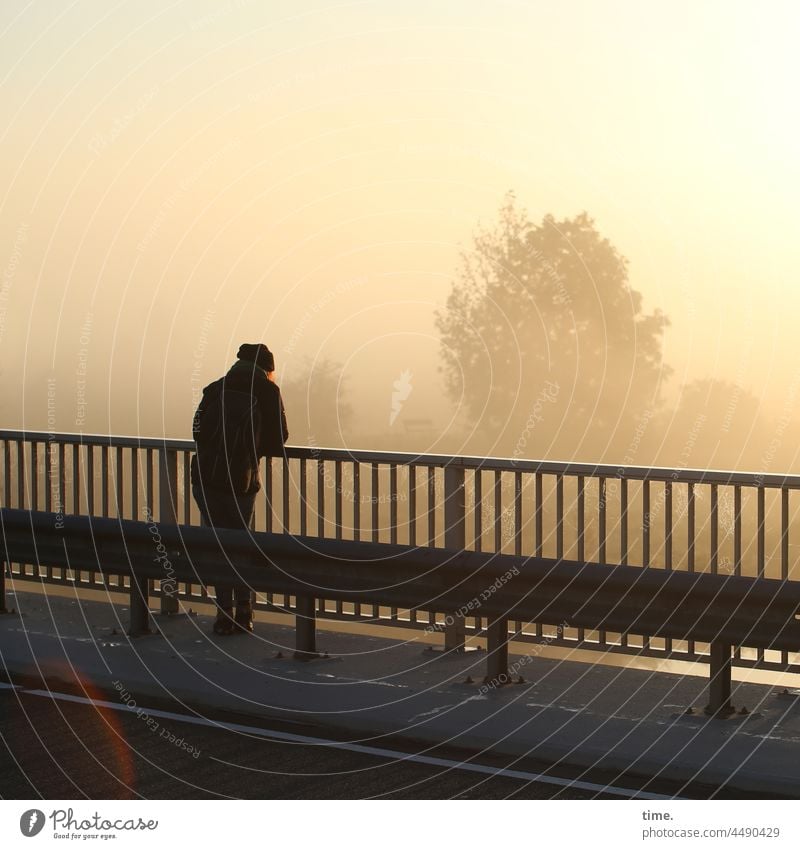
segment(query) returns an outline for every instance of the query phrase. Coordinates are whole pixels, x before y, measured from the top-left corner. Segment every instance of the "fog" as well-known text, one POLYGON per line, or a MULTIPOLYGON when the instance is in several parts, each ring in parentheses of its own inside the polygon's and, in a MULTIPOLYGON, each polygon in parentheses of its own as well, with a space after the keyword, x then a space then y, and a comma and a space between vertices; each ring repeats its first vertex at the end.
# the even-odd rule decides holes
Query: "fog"
MULTIPOLYGON (((3 107, 0 222, 0 412, 4 428, 190 438, 192 415, 203 386, 225 373, 242 342, 265 342, 274 353, 293 444, 647 465, 799 472, 800 366, 796 350, 798 242, 793 221, 800 183, 796 153, 799 10, 792 4, 714 3, 381 3, 340 7, 283 3, 142 3, 111 9, 97 0, 83 0, 58 13, 12 0, 0 9, 0 95, 3 107), (470 312, 474 357, 447 343, 441 327, 481 251, 475 239, 498 228, 511 190, 526 233, 553 232, 552 254, 513 258, 511 297, 470 312), (612 272, 561 227, 586 212, 593 231, 628 262, 612 298, 612 272)), ((483 286, 503 278, 491 264, 483 286)))

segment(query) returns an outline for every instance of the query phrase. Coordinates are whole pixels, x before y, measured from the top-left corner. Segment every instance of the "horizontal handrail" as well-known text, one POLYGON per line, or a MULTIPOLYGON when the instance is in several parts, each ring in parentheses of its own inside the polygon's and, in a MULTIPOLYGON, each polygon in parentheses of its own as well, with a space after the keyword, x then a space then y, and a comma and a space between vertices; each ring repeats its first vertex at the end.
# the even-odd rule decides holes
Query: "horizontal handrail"
MULTIPOLYGON (((525 460, 516 458, 490 458, 473 456, 361 450, 312 446, 285 446, 286 458, 413 466, 452 467, 475 470, 517 472, 641 481, 749 486, 763 488, 800 489, 800 475, 767 474, 763 472, 639 466, 550 461, 525 460)), ((194 451, 194 441, 180 439, 40 431, 0 430, 0 440, 136 448, 182 451, 194 451)))

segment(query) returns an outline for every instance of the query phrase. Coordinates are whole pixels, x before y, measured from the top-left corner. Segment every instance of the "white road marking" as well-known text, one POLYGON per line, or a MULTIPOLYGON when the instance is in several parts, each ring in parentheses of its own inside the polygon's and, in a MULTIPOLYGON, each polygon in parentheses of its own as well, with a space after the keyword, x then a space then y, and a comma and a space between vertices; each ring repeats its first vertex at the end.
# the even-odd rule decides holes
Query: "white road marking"
POLYGON ((628 798, 652 800, 668 800, 674 797, 577 780, 572 780, 512 769, 500 769, 475 763, 466 763, 448 759, 353 743, 349 743, 268 729, 237 723, 218 721, 205 718, 148 708, 142 705, 129 705, 50 691, 21 689, 23 694, 43 697, 130 713, 143 712, 150 716, 200 726, 241 732, 274 740, 307 745, 325 746, 392 760, 399 760, 493 776, 499 776, 548 784, 588 792, 596 792, 628 798))

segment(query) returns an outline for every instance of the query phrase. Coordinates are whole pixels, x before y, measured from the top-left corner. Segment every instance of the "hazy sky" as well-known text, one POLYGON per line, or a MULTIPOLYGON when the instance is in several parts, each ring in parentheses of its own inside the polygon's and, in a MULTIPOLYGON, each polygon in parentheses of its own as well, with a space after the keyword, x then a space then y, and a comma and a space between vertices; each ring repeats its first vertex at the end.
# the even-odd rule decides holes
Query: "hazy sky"
POLYGON ((338 359, 362 426, 386 426, 393 382, 406 369, 413 375, 407 415, 430 416, 441 387, 432 311, 445 300, 459 255, 479 221, 489 223, 509 188, 534 217, 588 213, 630 262, 631 284, 671 317, 664 358, 676 369, 670 391, 694 376, 726 377, 750 387, 775 409, 800 374, 797 334, 797 238, 800 5, 780 2, 374 2, 32 2, 3 1, 0 11, 0 233, 0 348, 3 424, 46 428, 46 377, 55 378, 55 429, 99 431, 162 433, 188 437, 197 388, 220 375, 242 341, 266 341, 284 378, 298 372, 303 357, 338 359))

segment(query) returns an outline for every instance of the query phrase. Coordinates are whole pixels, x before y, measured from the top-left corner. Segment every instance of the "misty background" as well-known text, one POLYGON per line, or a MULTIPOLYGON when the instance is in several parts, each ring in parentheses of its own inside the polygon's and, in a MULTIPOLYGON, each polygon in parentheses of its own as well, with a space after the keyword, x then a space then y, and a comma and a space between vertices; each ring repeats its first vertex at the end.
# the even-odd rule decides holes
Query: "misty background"
POLYGON ((241 342, 264 341, 274 352, 293 444, 623 463, 798 472, 797 273, 800 254, 794 223, 800 178, 797 154, 800 12, 792 3, 708 3, 376 2, 351 5, 230 2, 108 4, 82 0, 62 9, 11 0, 0 8, 0 97, 4 116, 0 165, 0 415, 5 428, 188 438, 201 388, 227 371, 241 342))

